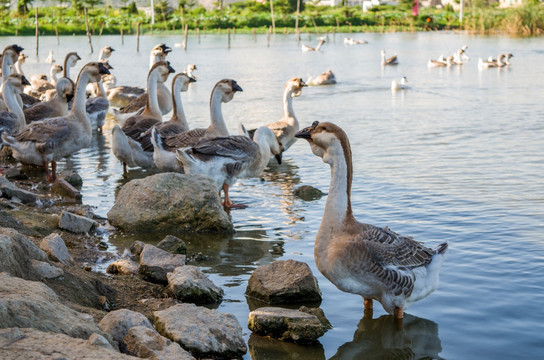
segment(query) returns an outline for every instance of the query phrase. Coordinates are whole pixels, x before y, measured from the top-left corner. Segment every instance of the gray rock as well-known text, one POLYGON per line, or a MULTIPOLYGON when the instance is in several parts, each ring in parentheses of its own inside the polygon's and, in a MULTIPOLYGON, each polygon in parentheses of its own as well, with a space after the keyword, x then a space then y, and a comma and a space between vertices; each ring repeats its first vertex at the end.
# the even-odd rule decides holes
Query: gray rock
POLYGON ((129 259, 119 259, 108 265, 106 272, 112 274, 131 275, 135 275, 138 271, 138 264, 133 261, 129 259))
POLYGON ((67 182, 74 187, 79 188, 81 188, 83 184, 83 180, 79 174, 72 170, 65 170, 61 172, 60 176, 67 182))
POLYGON ((58 195, 64 198, 70 198, 78 201, 82 199, 82 193, 65 180, 58 177, 53 183, 51 189, 51 193, 58 195))
POLYGON ((306 201, 307 201, 315 200, 320 198, 325 194, 320 190, 318 189, 308 185, 302 185, 294 190, 294 195, 306 201))
POLYGON ((145 243, 141 241, 134 241, 130 246, 130 252, 135 256, 139 258, 142 251, 145 245, 145 243))
POLYGON ((97 223, 95 221, 84 216, 82 216, 63 211, 60 217, 59 224, 59 228, 75 233, 86 233, 90 231, 97 223))
POLYGON ((104 336, 95 333, 90 336, 88 340, 89 344, 96 346, 114 350, 113 346, 112 346, 104 336))
POLYGON ((62 304, 55 292, 41 282, 30 281, 10 276, 6 273, 0 273, 0 328, 17 327, 25 328, 31 327, 39 330, 65 334, 74 337, 86 339, 95 332, 104 335, 91 316, 77 312, 62 304))
POLYGON ((0 193, 5 197, 11 199, 15 198, 20 200, 22 203, 29 204, 35 204, 39 200, 39 196, 33 193, 19 188, 4 177, 0 177, 0 193))
POLYGON ((246 295, 260 300, 269 304, 277 304, 321 301, 321 294, 317 280, 313 275, 308 265, 305 263, 293 260, 277 260, 270 264, 261 266, 254 270, 248 282, 248 286, 246 290, 246 295))
POLYGON ((243 356, 247 351, 246 345, 243 339, 241 326, 232 314, 224 314, 217 311, 197 306, 193 304, 178 304, 165 310, 153 312, 153 315, 155 327, 160 334, 178 343, 185 349, 189 351, 195 356, 199 358, 211 357, 236 358, 243 356))
POLYGON ((136 360, 138 358, 122 354, 112 349, 90 344, 89 341, 75 338, 62 334, 51 333, 29 328, 8 328, 4 329, 0 329, 0 336, 1 356, 3 360, 12 360, 27 359, 40 360, 63 359, 94 360, 136 360))
POLYGON ((98 323, 101 329, 112 336, 114 340, 119 343, 119 347, 122 352, 126 352, 126 346, 124 342, 124 339, 130 329, 136 326, 142 326, 153 329, 153 327, 148 319, 143 314, 126 309, 120 309, 109 313, 98 323))
POLYGON ((315 341, 320 337, 328 330, 315 315, 296 310, 273 307, 264 307, 250 312, 248 322, 248 328, 256 334, 263 336, 269 336, 284 341, 290 341, 298 343, 311 343, 315 341))
POLYGON ((61 269, 51 265, 47 262, 35 260, 31 260, 31 265, 36 274, 37 274, 43 279, 52 279, 57 278, 64 275, 64 271, 61 269))
POLYGON ((173 254, 181 254, 186 255, 187 251, 186 245, 184 241, 176 237, 171 235, 168 235, 156 245, 157 247, 173 254))
POLYGON ((147 358, 155 360, 194 360, 195 358, 178 344, 162 336, 155 331, 146 327, 138 326, 130 329, 124 339, 127 349, 127 353, 142 358, 147 358))
POLYGON ((0 228, 0 272, 6 272, 14 276, 27 279, 38 280, 42 279, 42 274, 36 272, 32 264, 32 260, 45 262, 47 259, 47 255, 31 241, 23 235, 12 229, 4 228, 0 228))
POLYGON ((178 254, 176 255, 171 254, 150 244, 146 244, 140 255, 140 260, 138 272, 142 278, 148 281, 157 283, 166 284, 167 282, 167 273, 172 272, 177 267, 185 265, 185 255, 178 254))
POLYGON ((198 175, 186 175, 174 173, 162 173, 141 179, 133 180, 123 186, 117 195, 114 205, 107 215, 109 222, 113 225, 127 231, 150 232, 160 231, 165 232, 234 232, 232 221, 221 205, 217 191, 213 182, 209 177, 198 175))
POLYGON ((175 298, 183 302, 186 302, 198 304, 207 304, 216 303, 221 301, 224 293, 222 289, 216 286, 198 267, 190 265, 187 265, 175 268, 174 272, 167 274, 168 286, 173 293, 175 298))
POLYGON ((41 249, 46 252, 51 260, 60 262, 67 265, 75 263, 73 259, 69 253, 67 248, 63 240, 59 234, 53 233, 48 236, 42 239, 40 246, 41 249))
MULTIPOLYGON (((293 360, 326 360, 324 347, 319 341, 309 344, 297 344, 292 342, 282 341, 266 336, 262 336, 252 333, 249 338, 248 343, 248 351, 251 359, 270 359, 293 360)), ((351 356, 347 356, 341 359, 361 359, 365 357, 358 358, 351 356)), ((337 359, 337 357, 333 357, 329 359, 337 359)), ((373 353, 371 349, 369 353, 373 353)))

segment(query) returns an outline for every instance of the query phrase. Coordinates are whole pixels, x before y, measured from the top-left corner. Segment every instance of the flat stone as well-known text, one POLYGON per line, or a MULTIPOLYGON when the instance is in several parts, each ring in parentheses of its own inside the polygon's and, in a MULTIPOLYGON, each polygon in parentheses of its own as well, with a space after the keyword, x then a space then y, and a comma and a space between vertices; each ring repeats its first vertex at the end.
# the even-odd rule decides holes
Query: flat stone
POLYGON ((140 255, 140 260, 138 272, 142 278, 148 281, 157 283, 166 284, 167 282, 167 273, 173 272, 176 267, 183 266, 185 265, 185 255, 178 254, 176 255, 171 254, 150 244, 146 244, 143 249, 140 255))
POLYGON ((223 290, 215 285, 198 267, 190 265, 186 265, 184 266, 175 268, 174 272, 168 273, 167 276, 169 289, 173 292, 175 298, 183 302, 195 303, 196 304, 206 304, 217 303, 221 301, 224 294, 223 290))
POLYGON ((168 235, 156 245, 157 247, 173 254, 181 254, 186 255, 187 251, 186 245, 184 241, 172 235, 168 235))
POLYGON ((63 240, 59 234, 53 233, 48 236, 42 239, 40 246, 41 249, 46 252, 51 260, 60 262, 66 265, 69 265, 74 263, 73 259, 69 253, 67 248, 63 240))
POLYGON ((97 223, 95 221, 84 216, 77 215, 69 212, 63 211, 60 217, 59 224, 59 228, 65 230, 75 233, 86 233, 90 231, 97 223))
POLYGON ((167 309, 153 313, 155 327, 160 334, 176 342, 189 351, 197 358, 240 358, 248 351, 242 335, 242 329, 235 316, 231 314, 226 314, 192 304, 178 304, 167 309))
POLYGON ((120 350, 123 352, 127 351, 124 339, 130 329, 136 326, 143 326, 148 328, 154 330, 150 322, 143 314, 126 309, 122 309, 113 311, 106 314, 99 324, 101 329, 112 336, 114 340, 118 342, 120 350))
POLYGON ((78 190, 73 186, 65 180, 58 177, 53 183, 51 189, 52 193, 65 197, 71 198, 77 200, 82 200, 82 195, 79 190, 78 190))
POLYGON ((46 253, 38 247, 30 240, 15 230, 7 228, 0 228, 0 272, 6 272, 13 276, 34 280, 41 280, 42 276, 32 265, 32 261, 37 261, 44 262, 48 259, 46 253))
POLYGON ((162 336, 152 329, 142 326, 138 326, 130 329, 124 339, 128 354, 142 358, 146 358, 156 360, 194 360, 195 358, 188 352, 182 348, 179 344, 168 339, 162 336))
POLYGON ((46 279, 52 279, 57 278, 64 275, 64 271, 57 267, 53 266, 46 262, 36 260, 32 260, 31 265, 33 269, 41 278, 46 279))
POLYGON ((270 264, 261 266, 254 270, 248 282, 248 286, 246 290, 246 295, 250 297, 255 298, 269 304, 280 304, 306 302, 315 302, 321 300, 321 293, 316 279, 313 275, 308 265, 305 263, 293 260, 277 260, 270 264))
POLYGON ((3 175, 0 179, 0 192, 3 196, 13 200, 14 198, 25 204, 35 204, 39 200, 39 196, 29 191, 24 190, 19 188, 8 180, 3 175))
POLYGON ((263 336, 269 336, 284 341, 290 341, 298 343, 311 343, 315 341, 320 337, 328 330, 315 315, 296 310, 273 307, 264 307, 250 312, 248 322, 248 328, 256 334, 263 336))
POLYGON ((110 274, 133 275, 137 274, 138 270, 138 264, 133 261, 129 259, 119 259, 108 265, 106 272, 110 274))

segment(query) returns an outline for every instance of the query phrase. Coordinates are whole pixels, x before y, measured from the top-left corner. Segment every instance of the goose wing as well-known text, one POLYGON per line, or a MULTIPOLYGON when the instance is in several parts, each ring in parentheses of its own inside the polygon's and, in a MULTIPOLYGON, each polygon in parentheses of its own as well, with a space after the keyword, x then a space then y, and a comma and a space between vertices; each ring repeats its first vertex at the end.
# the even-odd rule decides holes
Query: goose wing
POLYGON ((392 64, 397 62, 397 55, 395 55, 391 57, 386 60, 387 63, 392 64))
POLYGON ((139 96, 135 99, 130 102, 129 104, 122 108, 120 110, 121 113, 130 113, 135 112, 145 107, 147 103, 147 93, 144 93, 139 96))
POLYGON ((195 144, 192 148, 195 155, 199 154, 208 157, 218 156, 231 158, 236 161, 246 161, 252 159, 258 151, 258 147, 257 144, 246 136, 230 136, 226 137, 219 137, 207 139, 202 139, 195 144))
POLYGON ((40 152, 45 152, 54 148, 57 143, 61 142, 67 138, 71 132, 69 126, 67 119, 62 117, 57 118, 48 119, 30 124, 29 126, 19 133, 14 136, 15 140, 19 142, 31 142, 36 143, 36 149, 40 152))
POLYGON ((0 132, 6 132, 10 134, 15 131, 17 131, 18 121, 19 121, 17 115, 8 111, 3 111, 1 112, 0 113, 0 132))
POLYGON ((53 116, 54 112, 54 108, 47 103, 38 103, 24 110, 25 119, 27 124, 43 119, 49 118, 49 117, 53 116))
POLYGON ((107 111, 109 107, 109 102, 106 98, 102 97, 92 97, 94 98, 89 98, 86 102, 86 112, 89 113, 93 113, 101 111, 107 111))
POLYGON ((162 139, 163 143, 164 149, 170 151, 174 151, 179 148, 183 148, 192 146, 198 142, 206 133, 206 129, 201 128, 199 129, 194 129, 171 136, 167 136, 162 139))

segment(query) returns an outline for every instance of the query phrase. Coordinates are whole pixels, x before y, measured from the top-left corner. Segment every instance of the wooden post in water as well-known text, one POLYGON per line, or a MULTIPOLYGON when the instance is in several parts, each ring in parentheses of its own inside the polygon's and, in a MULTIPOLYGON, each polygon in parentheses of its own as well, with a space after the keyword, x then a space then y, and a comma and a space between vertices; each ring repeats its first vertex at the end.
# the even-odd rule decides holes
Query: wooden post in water
POLYGON ((90 34, 88 19, 87 9, 85 6, 84 11, 85 21, 86 31, 90 48, 91 55, 93 53, 93 49, 91 37, 91 32, 90 34))
POLYGON ((60 45, 60 42, 58 30, 58 26, 59 25, 55 24, 55 31, 56 35, 57 45, 60 45))
POLYGON ((36 46, 36 50, 35 55, 38 56, 39 46, 39 27, 38 14, 38 10, 39 9, 35 8, 35 32, 36 40, 35 38, 36 46))
POLYGON ((121 40, 121 44, 124 45, 124 35, 123 28, 121 25, 120 32, 121 40))
POLYGON ((139 48, 140 32, 140 22, 138 22, 137 25, 137 52, 139 52, 139 48))
POLYGON ((198 44, 200 44, 200 32, 199 28, 196 28, 196 29, 198 44))
POLYGON ((295 38, 298 44, 299 41, 300 43, 300 33, 298 25, 299 25, 300 7, 300 1, 302 0, 297 0, 296 20, 295 27, 295 38))
POLYGON ((267 47, 270 47, 270 28, 267 32, 267 47))
POLYGON ((99 38, 101 37, 104 27, 105 24, 103 20, 101 23, 101 27, 99 33, 99 38))
POLYGON ((272 31, 274 35, 276 35, 275 26, 275 21, 273 5, 273 0, 269 0, 270 4, 271 15, 272 25, 272 31))
POLYGON ((184 35, 184 40, 183 45, 185 52, 187 49, 188 33, 188 24, 185 24, 184 35))
POLYGON ((229 50, 231 46, 231 30, 229 27, 227 30, 228 47, 229 50))

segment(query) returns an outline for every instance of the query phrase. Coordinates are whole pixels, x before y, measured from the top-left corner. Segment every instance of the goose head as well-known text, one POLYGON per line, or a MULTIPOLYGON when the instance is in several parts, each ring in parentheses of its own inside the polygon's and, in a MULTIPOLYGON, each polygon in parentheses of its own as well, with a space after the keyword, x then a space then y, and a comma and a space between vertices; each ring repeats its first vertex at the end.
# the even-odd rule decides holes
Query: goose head
POLYGON ((19 64, 24 64, 26 60, 28 57, 28 56, 22 53, 18 56, 18 58, 17 62, 21 63, 19 64))
POLYGON ((196 79, 188 75, 187 73, 183 72, 184 73, 179 73, 175 75, 172 81, 174 89, 178 83, 179 85, 180 92, 186 92, 188 89, 190 83, 195 82, 196 82, 196 79))
POLYGON ((117 83, 116 77, 115 76, 110 74, 111 75, 103 75, 102 78, 103 84, 105 88, 110 89, 116 87, 117 83))
POLYGON ((223 79, 216 84, 213 92, 218 91, 221 95, 221 100, 224 104, 229 102, 233 99, 235 92, 242 92, 243 90, 237 83, 234 79, 223 79))
POLYGON ((338 126, 332 123, 328 122, 319 123, 317 120, 312 125, 301 130, 295 134, 295 137, 306 139, 310 144, 312 152, 317 156, 321 157, 325 163, 331 164, 336 159, 340 157, 345 157, 346 163, 351 165, 351 151, 348 138, 345 132, 338 126))
POLYGON ((100 80, 102 75, 106 75, 111 73, 109 71, 102 62, 89 62, 82 68, 81 72, 85 71, 90 77, 90 81, 93 82, 97 82, 100 80))
POLYGON ((68 102, 74 97, 75 93, 75 85, 73 81, 69 78, 63 77, 58 80, 56 84, 56 90, 58 95, 63 98, 68 102))
POLYGON ((101 60, 106 59, 110 57, 113 51, 116 51, 111 46, 107 46, 103 48, 102 48, 100 52, 101 56, 101 60))
POLYGON ((175 73, 175 70, 170 66, 170 62, 166 61, 160 61, 156 63, 152 66, 152 67, 148 74, 148 78, 153 72, 157 71, 159 75, 157 79, 157 82, 162 83, 164 83, 168 78, 171 73, 175 73))
POLYGON ((56 64, 52 65, 52 67, 51 72, 55 74, 58 74, 62 72, 63 70, 63 66, 62 66, 58 64, 56 64))
POLYGON ((66 55, 64 65, 66 67, 74 67, 77 63, 77 61, 81 60, 80 56, 76 53, 78 52, 71 52, 66 55))
POLYGON ((110 65, 109 61, 104 59, 104 60, 99 61, 107 68, 105 69, 111 70, 115 69, 110 65))
POLYGON ((302 80, 304 79, 300 78, 295 77, 295 78, 290 79, 287 84, 287 86, 291 91, 291 97, 297 97, 301 95, 302 89, 304 87, 309 86, 302 80))
POLYGON ((5 81, 5 83, 8 83, 12 85, 14 89, 16 94, 20 94, 23 93, 24 88, 24 86, 29 85, 30 85, 30 83, 23 74, 13 74, 9 75, 5 81))
POLYGON ((192 72, 196 70, 197 70, 197 66, 194 64, 189 64, 186 69, 186 73, 190 76, 192 76, 192 72))
POLYGON ((171 48, 162 43, 161 43, 157 45, 151 50, 151 55, 157 57, 160 61, 164 61, 169 52, 173 51, 172 50, 171 48))
POLYGON ((6 46, 3 51, 3 56, 6 56, 6 59, 8 59, 12 62, 10 63, 13 64, 18 60, 19 56, 24 49, 16 44, 6 46))

